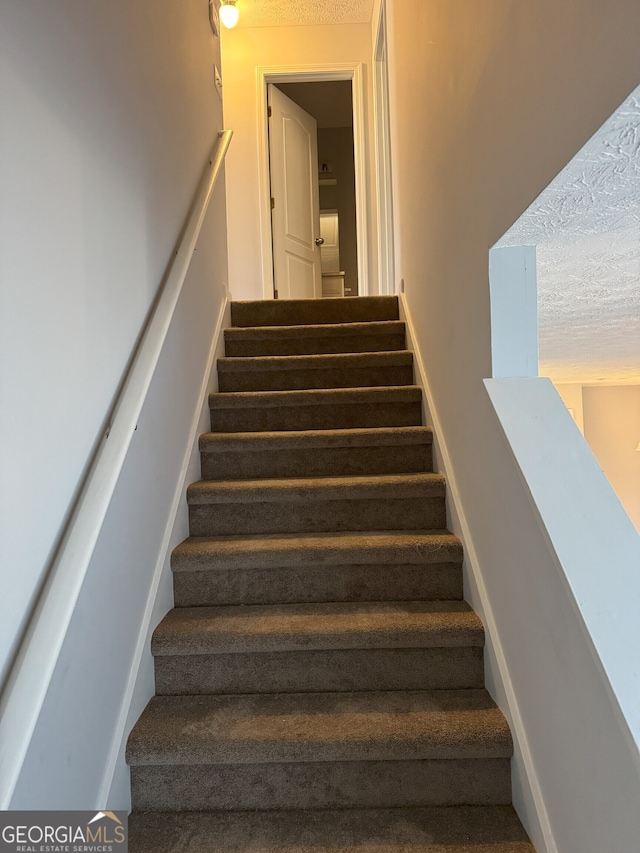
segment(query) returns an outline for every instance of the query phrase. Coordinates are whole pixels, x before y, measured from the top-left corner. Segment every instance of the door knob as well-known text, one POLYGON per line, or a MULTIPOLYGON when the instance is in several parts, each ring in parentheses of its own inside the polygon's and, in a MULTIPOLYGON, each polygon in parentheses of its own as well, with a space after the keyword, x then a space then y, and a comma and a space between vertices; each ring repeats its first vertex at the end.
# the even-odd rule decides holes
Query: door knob
POLYGON ((320 237, 317 237, 316 236, 315 241, 316 246, 320 246, 324 244, 324 238, 320 237))

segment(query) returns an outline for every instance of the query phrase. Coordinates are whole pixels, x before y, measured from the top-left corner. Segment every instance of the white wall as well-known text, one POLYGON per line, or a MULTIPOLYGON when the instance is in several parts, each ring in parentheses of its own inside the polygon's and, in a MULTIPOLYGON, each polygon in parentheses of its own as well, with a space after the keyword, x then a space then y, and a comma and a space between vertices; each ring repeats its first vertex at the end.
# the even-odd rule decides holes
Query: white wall
POLYGON ((613 386, 585 386, 578 384, 555 384, 556 388, 566 406, 572 411, 574 419, 619 499, 636 528, 640 533, 640 452, 636 451, 640 440, 640 386, 635 385, 613 386))
MULTIPOLYGON (((337 63, 364 63, 364 89, 365 115, 369 140, 373 140, 373 113, 371 65, 372 51, 371 31, 367 24, 285 27, 237 28, 223 31, 223 77, 225 126, 234 130, 234 145, 228 156, 227 171, 227 194, 230 286, 236 299, 264 299, 262 276, 261 231, 259 200, 259 166, 256 70, 257 66, 290 66, 314 68, 337 63)), ((370 285, 375 289, 377 279, 376 268, 377 249, 374 230, 375 191, 373 150, 369 148, 367 155, 367 173, 370 177, 367 193, 370 201, 368 214, 370 285)))
MULTIPOLYGON (((632 0, 620 0, 613 9, 605 0, 541 0, 535 4, 497 0, 490 4, 474 0, 461 5, 447 0, 388 0, 397 281, 404 277, 407 302, 413 318, 457 490, 451 523, 468 531, 468 597, 481 612, 483 599, 493 603, 493 630, 487 654, 489 685, 509 715, 508 694, 517 697, 520 727, 528 742, 517 744, 514 765, 514 800, 540 851, 557 849, 561 853, 629 853, 628 838, 640 830, 636 808, 608 810, 606 805, 636 801, 640 795, 636 748, 624 740, 624 727, 601 663, 592 653, 579 610, 568 599, 557 603, 536 581, 557 565, 481 381, 492 374, 488 250, 640 80, 640 7, 632 0), (600 744, 573 735, 588 706, 600 744), (598 761, 605 740, 619 773, 600 772, 598 761), (510 683, 507 691, 496 662, 501 654, 510 683), (561 636, 550 630, 562 619, 561 636), (562 702, 562 716, 553 711, 562 702)), ((603 571, 616 571, 615 542, 611 562, 603 571)))
MULTIPOLYGON (((528 651, 530 672, 512 674, 508 689, 515 688, 511 710, 517 709, 516 735, 520 737, 520 749, 531 749, 530 760, 558 849, 631 851, 637 844, 639 822, 636 810, 627 808, 640 788, 640 706, 640 679, 636 651, 640 646, 640 624, 637 614, 640 603, 640 539, 549 379, 488 379, 485 385, 548 548, 546 559, 529 560, 536 545, 528 530, 522 530, 522 563, 532 569, 519 578, 519 596, 526 595, 530 606, 522 615, 520 632, 534 641, 528 651), (571 774, 585 783, 555 788, 566 775, 566 761, 571 761, 571 774), (536 637, 538 622, 544 621, 545 633, 536 637), (545 690, 534 683, 542 676, 545 690)), ((512 604, 497 593, 487 608, 493 615, 512 604)))
POLYGON ((533 377, 538 375, 538 328, 537 305, 536 252, 535 246, 516 246, 492 248, 489 253, 492 377, 533 377))
POLYGON ((584 436, 621 502, 636 528, 640 533, 640 452, 636 451, 640 441, 640 385, 625 386, 585 386, 582 391, 584 410, 584 436))
POLYGON ((554 386, 567 408, 571 411, 572 415, 582 434, 584 435, 583 391, 583 387, 581 384, 567 383, 558 384, 554 383, 554 386))
MULTIPOLYGON (((1 458, 0 555, 3 594, 0 598, 0 658, 4 674, 12 657, 137 338, 163 276, 221 122, 221 104, 213 86, 212 63, 219 56, 204 0, 114 0, 106 5, 73 0, 52 0, 46 3, 5 2, 0 10, 0 253, 1 458)), ((105 775, 123 714, 122 701, 130 676, 135 681, 136 648, 157 565, 163 566, 162 545, 173 527, 174 500, 185 457, 191 453, 191 425, 199 410, 216 318, 225 298, 226 244, 223 180, 217 189, 192 268, 90 569, 14 799, 20 808, 94 807, 111 782, 105 775)), ((170 600, 170 589, 164 586, 165 606, 170 600)))

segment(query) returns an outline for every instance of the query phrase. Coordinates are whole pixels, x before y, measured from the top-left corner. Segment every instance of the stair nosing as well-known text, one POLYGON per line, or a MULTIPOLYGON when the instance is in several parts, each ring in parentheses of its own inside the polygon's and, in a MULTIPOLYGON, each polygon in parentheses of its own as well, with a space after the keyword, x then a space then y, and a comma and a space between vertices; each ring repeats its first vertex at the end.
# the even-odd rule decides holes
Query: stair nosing
POLYGON ((231 326, 224 329, 225 339, 237 341, 244 340, 270 340, 278 337, 288 340, 313 336, 322 337, 333 337, 364 336, 368 333, 380 333, 400 336, 406 334, 406 323, 401 320, 382 320, 380 321, 357 321, 349 323, 302 324, 287 326, 231 326))
POLYGON ((202 607, 173 608, 155 629, 152 639, 152 653, 157 657, 229 654, 255 654, 289 651, 386 650, 483 647, 484 643, 484 628, 478 616, 465 602, 359 602, 253 605, 225 605, 202 607))
POLYGON ((129 737, 127 759, 131 765, 249 764, 405 760, 445 760, 512 757, 513 745, 507 721, 484 688, 468 688, 457 690, 430 690, 340 693, 335 692, 177 696, 156 696, 149 703, 129 737))
POLYGON ((199 439, 199 451, 204 454, 254 451, 272 449, 340 448, 432 446, 433 440, 433 431, 428 427, 418 426, 400 427, 341 428, 331 429, 225 433, 212 431, 201 435, 199 439))
MULTIPOLYGON (((323 325, 323 320, 336 309, 340 311, 342 322, 369 322, 377 320, 399 320, 399 302, 397 296, 366 296, 359 297, 325 298, 321 300, 300 299, 271 301, 259 300, 231 301, 231 324, 236 327, 243 327, 260 325, 258 318, 271 320, 264 325, 301 326, 300 320, 311 319, 313 325, 323 325), (359 313, 368 315, 345 320, 344 315, 354 309, 359 313), (243 316, 254 316, 250 323, 243 323, 243 316), (272 322, 275 316, 281 322, 272 322), (312 318, 308 317, 310 312, 316 315, 312 318), (376 317, 370 315, 377 313, 383 315, 376 317)), ((335 323, 335 317, 324 321, 330 323, 335 323)))
POLYGON ((228 568, 244 568, 259 565, 263 568, 274 568, 305 565, 384 565, 397 563, 399 558, 404 564, 419 565, 444 562, 462 563, 462 543, 455 535, 445 530, 420 531, 361 531, 334 533, 292 534, 261 534, 207 537, 189 537, 177 546, 172 553, 171 564, 173 572, 212 571, 228 568))
POLYGON ((416 403, 422 399, 421 386, 414 385, 396 386, 374 386, 325 389, 310 389, 275 391, 212 392, 209 396, 209 406, 217 410, 228 408, 248 408, 293 407, 301 405, 359 405, 372 402, 372 397, 377 402, 398 402, 397 397, 405 398, 402 402, 416 403))
POLYGON ((203 480, 190 484, 187 490, 187 500, 190 506, 217 503, 273 503, 283 501, 385 500, 421 497, 443 497, 445 493, 445 480, 441 474, 433 472, 423 472, 414 474, 327 476, 323 477, 269 478, 245 480, 203 480))
POLYGON ((376 367, 392 367, 399 368, 413 366, 413 355, 410 350, 399 350, 352 353, 327 353, 298 355, 296 354, 224 357, 217 360, 217 370, 223 374, 232 374, 250 371, 259 372, 333 370, 345 369, 349 370, 368 369, 376 367))

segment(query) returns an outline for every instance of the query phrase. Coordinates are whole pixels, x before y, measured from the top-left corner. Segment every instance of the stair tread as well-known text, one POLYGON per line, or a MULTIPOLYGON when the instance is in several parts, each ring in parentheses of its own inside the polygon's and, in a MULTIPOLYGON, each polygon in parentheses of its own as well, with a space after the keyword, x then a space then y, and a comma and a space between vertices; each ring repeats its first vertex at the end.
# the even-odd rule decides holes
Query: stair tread
POLYGON ((364 335, 369 335, 379 333, 400 335, 405 334, 405 322, 397 320, 382 320, 380 321, 366 321, 346 323, 300 324, 289 326, 259 326, 229 327, 224 330, 224 338, 237 340, 258 339, 269 339, 273 338, 288 339, 304 337, 324 337, 364 335))
POLYGON ((231 337, 244 340, 253 337, 268 337, 275 336, 283 338, 290 338, 304 336, 328 336, 344 334, 354 335, 359 333, 368 335, 372 332, 378 331, 386 333, 390 331, 400 334, 405 333, 405 322, 400 320, 380 320, 378 321, 362 321, 313 324, 313 323, 282 326, 278 325, 268 326, 231 326, 224 329, 224 337, 231 337))
POLYGON ((386 499, 437 496, 444 496, 445 482, 443 476, 433 471, 409 474, 389 475, 369 475, 334 477, 289 478, 277 479, 212 481, 202 480, 188 486, 187 497, 189 504, 273 502, 290 500, 301 501, 315 501, 361 499, 386 499))
POLYGON ((466 603, 458 601, 444 602, 383 602, 294 604, 177 608, 169 612, 155 630, 152 642, 153 655, 188 655, 301 650, 415 648, 483 646, 484 633, 481 621, 466 603))
POLYGON ((419 386, 410 385, 391 386, 321 389, 310 389, 279 391, 257 391, 215 392, 209 395, 210 406, 217 409, 227 408, 284 407, 318 405, 338 405, 364 403, 399 402, 416 402, 421 400, 421 390, 419 386))
POLYGON ((507 722, 486 691, 479 689, 454 690, 230 695, 166 696, 152 698, 130 735, 127 750, 128 763, 139 765, 280 763, 439 759, 504 758, 512 755, 512 740, 507 722))
POLYGON ((433 438, 432 430, 428 427, 410 426, 411 427, 334 429, 312 430, 226 433, 211 432, 200 435, 200 449, 201 453, 264 451, 278 449, 300 449, 334 447, 361 447, 411 445, 431 445, 433 438))
POLYGON ((346 370, 384 366, 410 366, 413 362, 413 355, 409 350, 379 351, 378 352, 296 355, 239 356, 219 358, 217 363, 219 371, 228 372, 303 370, 322 370, 333 369, 346 370))
POLYGON ((263 568, 302 565, 300 564, 331 565, 393 564, 397 562, 420 565, 431 562, 460 562, 462 558, 462 544, 456 536, 445 530, 420 531, 349 531, 336 533, 247 535, 216 537, 189 537, 175 548, 172 555, 172 570, 185 571, 258 565, 263 568))
POLYGON ((361 297, 285 300, 235 301, 231 303, 231 311, 232 325, 238 327, 265 325, 281 325, 285 326, 347 322, 366 322, 399 319, 398 300, 396 296, 375 296, 371 297, 361 297))
POLYGON ((424 853, 536 853, 512 806, 434 806, 409 808, 230 812, 134 812, 129 819, 131 849, 139 853, 239 853, 274 853, 287 850, 297 853, 424 853))
POLYGON ((406 350, 406 330, 404 322, 397 320, 362 321, 347 323, 338 322, 319 324, 308 323, 291 326, 261 326, 231 327, 224 330, 225 351, 228 357, 279 355, 302 355, 338 353, 357 353, 406 350))

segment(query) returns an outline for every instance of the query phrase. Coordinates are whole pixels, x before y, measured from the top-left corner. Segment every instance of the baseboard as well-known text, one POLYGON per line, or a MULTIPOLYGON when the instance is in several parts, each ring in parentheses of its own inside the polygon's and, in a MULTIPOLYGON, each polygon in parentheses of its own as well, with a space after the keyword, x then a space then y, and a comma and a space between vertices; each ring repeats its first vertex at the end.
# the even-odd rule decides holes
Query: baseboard
POLYGON ((518 808, 523 824, 537 845, 545 844, 537 853, 559 853, 554 837, 517 699, 510 677, 494 614, 470 531, 451 459, 434 402, 416 333, 404 292, 399 292, 400 319, 406 324, 407 348, 413 351, 414 361, 415 381, 423 391, 426 424, 432 427, 434 435, 434 458, 436 469, 446 477, 449 527, 464 543, 465 586, 469 588, 468 601, 483 619, 486 636, 485 662, 499 684, 498 690, 488 688, 492 693, 501 692, 508 707, 501 707, 509 721, 516 750, 520 757, 526 778, 519 780, 524 800, 528 800, 533 804, 535 815, 518 808), (495 669, 489 665, 495 660, 495 669))
MULTIPOLYGON (((231 296, 227 288, 220 308, 198 398, 198 402, 190 428, 188 446, 183 458, 177 483, 141 623, 132 665, 130 670, 116 727, 100 790, 96 808, 129 809, 130 788, 123 790, 122 779, 117 778, 119 765, 124 767, 124 751, 131 726, 142 709, 132 707, 140 704, 145 705, 154 692, 144 685, 148 679, 153 686, 153 671, 146 673, 144 663, 145 653, 150 651, 150 640, 158 620, 154 616, 163 578, 168 577, 171 582, 170 555, 173 548, 184 536, 180 529, 179 512, 184 499, 194 461, 198 461, 198 438, 208 417, 208 393, 217 390, 216 362, 224 353, 224 328, 230 325, 230 310, 231 296), (137 693, 142 697, 142 703, 134 702, 137 693)), ((173 591, 171 586, 170 595, 172 600, 173 591)))

